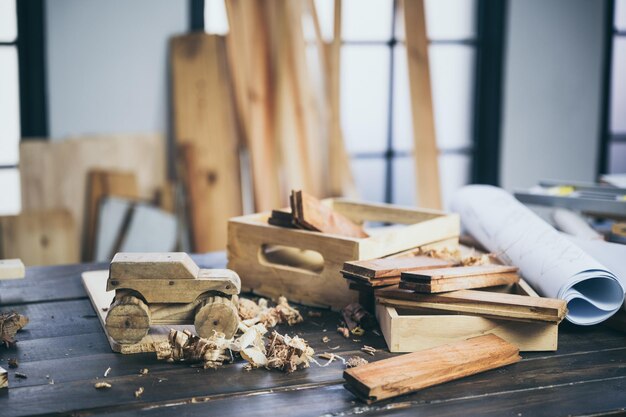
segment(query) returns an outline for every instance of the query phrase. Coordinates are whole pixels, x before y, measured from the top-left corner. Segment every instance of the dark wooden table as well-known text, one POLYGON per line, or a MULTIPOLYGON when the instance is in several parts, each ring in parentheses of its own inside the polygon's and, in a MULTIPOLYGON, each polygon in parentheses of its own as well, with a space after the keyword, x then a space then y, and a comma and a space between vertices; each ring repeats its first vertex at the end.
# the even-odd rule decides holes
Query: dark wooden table
MULTIPOLYGON (((492 416, 549 416, 619 414, 626 409, 626 335, 601 326, 585 328, 562 324, 558 353, 525 353, 521 362, 505 368, 484 373, 370 406, 361 403, 342 387, 342 364, 338 361, 326 367, 312 366, 308 369, 288 374, 264 370, 244 371, 242 362, 227 365, 217 370, 207 370, 156 361, 155 354, 124 355, 112 353, 80 280, 81 271, 107 268, 94 264, 28 268, 25 280, 0 282, 1 311, 14 310, 30 317, 30 324, 19 335, 17 347, 10 349, 0 348, 0 366, 7 368, 8 358, 18 358, 18 371, 27 375, 27 379, 16 379, 13 369, 9 370, 10 389, 0 390, 0 413, 1 417, 53 414, 86 415, 123 415, 134 413, 149 416, 197 416, 212 415, 245 417, 259 415, 270 417, 302 415, 317 416, 381 415, 492 416), (113 385, 110 390, 96 390, 93 385, 109 366, 111 370, 106 380, 113 385), (135 399, 134 392, 140 386, 146 390, 140 399, 135 399), (139 376, 139 370, 147 367, 150 374, 139 376)), ((345 339, 335 332, 340 315, 324 310, 321 318, 307 318, 307 308, 302 307, 306 322, 298 326, 278 328, 280 332, 296 333, 307 339, 318 354, 339 345, 333 352, 345 357, 358 354, 373 361, 389 357, 383 337, 370 333, 357 341, 345 339), (366 344, 381 350, 373 357, 363 354, 359 349, 366 344), (326 344, 321 341, 325 334, 332 340, 326 344)), ((223 255, 209 255, 195 258, 203 267, 223 266, 223 255)))

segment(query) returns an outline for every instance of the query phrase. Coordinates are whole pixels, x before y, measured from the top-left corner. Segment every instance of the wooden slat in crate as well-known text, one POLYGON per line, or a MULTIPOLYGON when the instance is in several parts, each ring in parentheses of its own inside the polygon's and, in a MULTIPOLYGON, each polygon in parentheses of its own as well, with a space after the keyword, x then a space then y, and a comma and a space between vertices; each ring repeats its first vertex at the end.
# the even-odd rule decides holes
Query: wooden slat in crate
POLYGON ((233 96, 230 87, 230 78, 227 63, 224 37, 199 32, 175 37, 171 41, 172 76, 175 142, 180 146, 182 174, 188 196, 194 251, 201 252, 225 249, 227 237, 226 224, 228 218, 242 214, 242 202, 238 150, 239 139, 235 122, 233 96))
MULTIPOLYGON (((415 309, 403 310, 380 304, 376 304, 376 315, 390 352, 413 352, 418 350, 425 349, 484 334, 492 333, 518 346, 521 351, 556 351, 558 346, 558 323, 537 321, 523 321, 488 318, 477 316, 446 314, 444 312, 426 309, 420 310, 415 309)), ((540 297, 525 281, 521 280, 510 288, 510 293, 540 297)))
POLYGON ((457 244, 460 227, 458 215, 426 210, 398 208, 391 205, 358 203, 332 199, 323 201, 358 224, 365 220, 400 223, 407 226, 373 232, 371 237, 360 239, 294 229, 281 228, 267 224, 269 212, 234 218, 229 221, 228 267, 240 274, 243 290, 251 290, 258 294, 274 298, 283 295, 292 301, 307 305, 339 309, 356 300, 357 294, 350 290, 340 271, 346 260, 375 259, 439 241, 451 239, 457 244), (317 258, 319 263, 300 268, 294 264, 276 263, 270 255, 279 247, 290 247, 289 251, 295 256, 298 251, 310 258, 317 258))

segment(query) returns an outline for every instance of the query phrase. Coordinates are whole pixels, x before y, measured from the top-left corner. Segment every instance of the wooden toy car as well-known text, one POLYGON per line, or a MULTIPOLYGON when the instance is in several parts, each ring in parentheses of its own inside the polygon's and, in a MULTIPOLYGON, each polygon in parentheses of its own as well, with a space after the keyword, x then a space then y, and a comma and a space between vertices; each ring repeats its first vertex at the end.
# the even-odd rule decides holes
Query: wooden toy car
POLYGON ((214 331, 223 332, 228 339, 235 334, 239 321, 238 312, 232 297, 240 292, 241 285, 239 276, 233 271, 226 269, 200 269, 186 253, 117 253, 111 262, 107 287, 108 291, 115 290, 115 296, 106 318, 106 328, 109 336, 120 344, 133 344, 139 342, 148 332, 151 324, 164 325, 194 324, 197 334, 203 337, 210 337, 214 331))

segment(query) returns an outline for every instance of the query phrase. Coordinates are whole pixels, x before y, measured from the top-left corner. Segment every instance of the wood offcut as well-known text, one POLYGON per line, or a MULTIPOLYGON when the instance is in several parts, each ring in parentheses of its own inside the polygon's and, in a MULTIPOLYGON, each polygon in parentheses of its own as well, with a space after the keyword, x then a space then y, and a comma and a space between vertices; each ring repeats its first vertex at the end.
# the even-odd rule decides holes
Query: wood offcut
POLYGON ((394 357, 346 370, 343 375, 346 382, 346 387, 364 401, 370 403, 413 392, 428 387, 518 362, 521 358, 517 347, 494 335, 485 335, 459 342, 413 353, 394 357))
POLYGON ((515 267, 496 265, 477 265, 479 266, 456 267, 402 272, 401 277, 400 288, 407 289, 422 293, 437 293, 465 289, 480 288, 513 284, 519 281, 518 269, 515 267))

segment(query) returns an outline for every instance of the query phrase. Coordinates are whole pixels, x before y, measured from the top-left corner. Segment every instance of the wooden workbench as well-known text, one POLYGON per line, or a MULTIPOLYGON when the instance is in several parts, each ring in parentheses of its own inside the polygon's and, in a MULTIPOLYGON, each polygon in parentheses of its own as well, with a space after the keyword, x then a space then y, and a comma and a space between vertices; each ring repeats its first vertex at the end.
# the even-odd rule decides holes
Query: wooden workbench
MULTIPOLYGON (((566 324, 562 325, 558 353, 525 353, 521 363, 424 390, 420 392, 371 406, 358 402, 342 385, 342 365, 338 361, 325 368, 316 366, 287 375, 279 372, 262 370, 244 371, 240 362, 213 371, 157 361, 154 354, 124 355, 112 353, 80 280, 81 271, 107 268, 107 265, 89 265, 28 268, 25 280, 0 282, 0 310, 15 310, 30 317, 30 325, 20 333, 17 347, 8 350, 0 346, 0 366, 7 368, 7 358, 17 357, 19 361, 19 371, 27 375, 28 379, 16 379, 13 368, 9 370, 10 389, 0 391, 0 417, 48 414, 97 415, 124 415, 134 410, 146 416, 198 416, 211 415, 244 417, 262 415, 271 417, 301 415, 424 415, 451 416, 488 415, 501 416, 584 415, 623 412, 626 407, 626 335, 604 327, 578 328, 566 324), (96 390, 93 385, 109 366, 111 370, 106 380, 113 385, 110 390, 96 390), (138 400, 133 394, 138 387, 145 387, 144 395, 138 400), (148 367, 149 374, 140 376, 138 371, 148 367)), ((309 341, 317 353, 331 351, 328 347, 341 346, 334 352, 346 357, 357 354, 363 343, 384 350, 386 346, 382 338, 371 333, 357 342, 344 339, 335 332, 339 314, 324 311, 321 318, 309 318, 302 307, 306 323, 290 328, 280 327, 281 332, 295 332, 309 341), (321 340, 325 334, 332 339, 326 346, 321 340)), ((214 255, 194 258, 203 268, 224 266, 224 255, 214 255)), ((360 355, 373 360, 389 357, 390 353, 378 352, 374 357, 360 355)))

